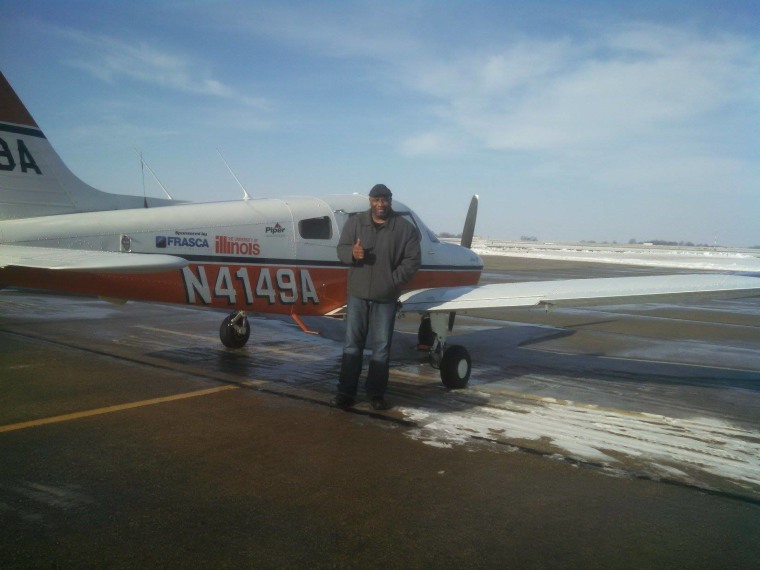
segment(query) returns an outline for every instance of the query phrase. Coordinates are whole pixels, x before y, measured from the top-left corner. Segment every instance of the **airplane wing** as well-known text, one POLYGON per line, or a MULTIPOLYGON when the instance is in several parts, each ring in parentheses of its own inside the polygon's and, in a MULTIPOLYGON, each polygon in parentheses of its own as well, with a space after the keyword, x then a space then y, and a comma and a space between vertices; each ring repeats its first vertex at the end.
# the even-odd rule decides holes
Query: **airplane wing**
POLYGON ((8 267, 16 267, 55 270, 63 270, 93 273, 150 273, 180 269, 188 264, 186 260, 175 256, 159 254, 142 254, 38 247, 0 244, 0 269, 8 267))
POLYGON ((599 305, 623 302, 650 302, 697 297, 735 297, 747 295, 760 295, 760 278, 717 274, 686 274, 680 275, 562 280, 552 281, 508 283, 415 290, 403 294, 400 299, 402 306, 401 312, 410 313, 461 312, 478 309, 547 306, 578 306, 599 305))

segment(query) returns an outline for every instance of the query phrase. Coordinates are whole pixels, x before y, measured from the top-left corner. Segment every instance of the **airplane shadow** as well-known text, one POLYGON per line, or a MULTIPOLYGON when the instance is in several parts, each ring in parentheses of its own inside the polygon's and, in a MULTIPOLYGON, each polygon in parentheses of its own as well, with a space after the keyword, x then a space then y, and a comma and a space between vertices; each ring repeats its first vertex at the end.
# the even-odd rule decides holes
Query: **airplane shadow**
MULTIPOLYGON (((418 351, 416 332, 396 330, 392 346, 390 396, 415 406, 444 404, 447 409, 474 407, 485 404, 488 398, 480 392, 494 389, 642 411, 664 410, 679 402, 688 402, 679 405, 694 410, 718 413, 728 405, 742 418, 755 423, 760 411, 760 372, 729 369, 700 364, 642 360, 611 355, 599 351, 579 354, 558 352, 549 343, 576 335, 576 330, 539 325, 524 325, 482 330, 451 336, 448 344, 460 344, 470 351, 473 364, 469 390, 451 392, 444 387, 437 371, 429 367, 427 353, 418 351)), ((346 324, 341 320, 320 318, 304 319, 309 327, 320 335, 304 335, 290 319, 276 317, 256 320, 254 329, 261 335, 239 350, 202 346, 175 348, 153 352, 150 356, 223 376, 229 381, 242 383, 261 379, 274 388, 279 384, 310 390, 326 395, 333 392, 340 368, 341 346, 346 324)), ((367 360, 360 385, 362 390, 367 360)))
POLYGON ((721 388, 726 387, 760 391, 760 372, 745 370, 735 370, 704 364, 681 363, 620 357, 599 351, 580 354, 554 351, 550 348, 540 349, 543 343, 576 335, 577 331, 570 329, 552 329, 527 325, 472 333, 451 338, 451 342, 464 345, 469 350, 476 365, 498 366, 505 374, 515 376, 530 370, 546 372, 551 371, 575 378, 683 385, 721 388))
MULTIPOLYGON (((541 349, 542 344, 578 334, 574 329, 529 325, 521 325, 470 332, 449 337, 448 344, 460 344, 469 350, 473 363, 473 375, 482 383, 519 377, 529 373, 555 373, 565 377, 589 380, 711 387, 739 388, 752 391, 760 391, 760 372, 729 369, 704 365, 658 361, 647 361, 614 356, 599 351, 580 354, 541 349), (479 369, 488 368, 488 374, 479 374, 479 369)), ((307 362, 300 361, 297 353, 271 356, 257 348, 278 347, 280 341, 261 341, 253 338, 244 349, 232 350, 221 347, 186 347, 153 352, 151 355, 174 363, 207 366, 226 374, 243 377, 269 370, 282 370, 289 363, 301 373, 312 368, 327 369, 337 374, 340 362, 340 345, 344 337, 345 325, 341 319, 305 318, 306 325, 319 333, 319 339, 332 342, 331 350, 309 351, 310 357, 307 362), (320 352, 324 353, 324 358, 316 358, 320 352)), ((409 363, 428 364, 428 353, 418 351, 416 334, 397 330, 394 335, 391 358, 396 365, 409 363)), ((315 337, 302 336, 293 322, 287 317, 269 317, 265 319, 257 319, 257 325, 278 321, 295 333, 295 343, 315 337)))

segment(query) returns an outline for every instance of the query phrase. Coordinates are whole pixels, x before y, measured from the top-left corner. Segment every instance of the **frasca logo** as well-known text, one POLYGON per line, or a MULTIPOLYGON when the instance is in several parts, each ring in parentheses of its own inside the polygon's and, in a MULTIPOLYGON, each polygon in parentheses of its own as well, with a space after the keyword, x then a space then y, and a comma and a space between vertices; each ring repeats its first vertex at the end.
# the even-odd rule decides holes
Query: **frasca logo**
POLYGON ((156 236, 156 248, 162 248, 181 247, 206 248, 210 246, 206 238, 167 236, 156 236))
POLYGON ((249 256, 258 256, 260 253, 260 245, 255 239, 249 238, 234 237, 220 236, 216 236, 215 241, 215 253, 222 254, 240 255, 249 256))

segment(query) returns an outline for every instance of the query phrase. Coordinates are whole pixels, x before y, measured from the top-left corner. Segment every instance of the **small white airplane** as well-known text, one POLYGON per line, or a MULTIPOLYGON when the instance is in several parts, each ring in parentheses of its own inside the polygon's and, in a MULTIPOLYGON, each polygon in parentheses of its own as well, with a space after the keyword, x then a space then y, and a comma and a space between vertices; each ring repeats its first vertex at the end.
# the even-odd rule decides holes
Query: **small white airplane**
MULTIPOLYGON (((300 316, 340 316, 346 304, 347 267, 339 263, 335 249, 345 219, 369 207, 365 195, 252 199, 215 203, 190 203, 106 193, 88 186, 67 168, 12 88, 0 72, 0 288, 10 286, 94 295, 112 302, 151 301, 232 310, 220 325, 220 339, 226 347, 241 348, 251 335, 247 313, 273 313, 290 315, 306 331, 300 316)), ((429 346, 431 364, 440 369, 442 381, 449 388, 463 388, 470 378, 471 358, 465 347, 445 344, 457 312, 487 308, 603 304, 622 299, 628 302, 687 295, 736 296, 760 293, 760 279, 722 274, 619 278, 477 285, 483 266, 481 258, 470 250, 477 208, 476 195, 467 214, 461 246, 440 242, 415 213, 396 200, 393 208, 418 228, 422 247, 422 267, 400 299, 400 312, 421 315, 420 341, 429 346)))

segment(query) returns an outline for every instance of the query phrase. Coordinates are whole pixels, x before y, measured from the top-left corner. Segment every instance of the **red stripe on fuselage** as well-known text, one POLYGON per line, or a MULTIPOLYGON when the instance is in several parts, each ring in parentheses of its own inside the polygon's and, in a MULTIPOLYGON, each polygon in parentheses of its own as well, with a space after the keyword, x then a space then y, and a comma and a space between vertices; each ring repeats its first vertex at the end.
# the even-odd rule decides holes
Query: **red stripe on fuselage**
MULTIPOLYGON (((0 286, 12 286, 91 295, 109 298, 245 310, 256 312, 286 314, 295 313, 306 316, 321 316, 346 304, 347 268, 335 267, 276 266, 205 264, 191 264, 183 270, 149 274, 101 274, 21 268, 0 268, 0 286)), ((425 269, 420 271, 405 289, 433 288, 451 286, 476 285, 481 270, 443 271, 425 269)))

